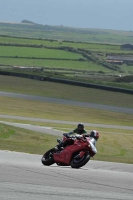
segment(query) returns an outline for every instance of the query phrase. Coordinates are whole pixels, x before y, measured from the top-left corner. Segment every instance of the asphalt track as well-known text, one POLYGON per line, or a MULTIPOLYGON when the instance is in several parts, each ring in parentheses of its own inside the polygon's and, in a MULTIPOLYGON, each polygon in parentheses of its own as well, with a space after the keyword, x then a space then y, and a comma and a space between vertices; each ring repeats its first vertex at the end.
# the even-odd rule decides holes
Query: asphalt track
POLYGON ((133 165, 127 164, 113 163, 90 160, 88 164, 83 167, 79 169, 73 169, 70 167, 60 167, 55 164, 51 166, 43 166, 41 163, 41 155, 32 155, 24 153, 20 153, 7 151, 0 151, 0 200, 42 200, 42 199, 49 200, 82 200, 86 199, 93 200, 133 200, 133 165))
POLYGON ((132 108, 128 108, 113 106, 98 104, 83 102, 69 100, 53 98, 39 96, 23 94, 16 93, 4 92, 0 91, 0 96, 4 96, 18 98, 30 100, 34 100, 39 101, 52 103, 63 104, 67 105, 78 106, 88 108, 92 108, 102 110, 106 110, 114 112, 118 112, 130 114, 133 114, 133 110, 132 108))

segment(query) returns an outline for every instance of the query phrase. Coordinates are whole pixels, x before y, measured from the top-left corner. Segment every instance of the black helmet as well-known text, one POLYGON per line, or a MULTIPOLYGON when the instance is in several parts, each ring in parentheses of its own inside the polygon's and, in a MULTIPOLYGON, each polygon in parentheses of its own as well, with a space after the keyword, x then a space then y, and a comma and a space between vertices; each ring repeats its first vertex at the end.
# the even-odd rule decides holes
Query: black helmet
POLYGON ((94 131, 91 131, 89 136, 93 138, 97 141, 99 138, 99 134, 96 130, 92 130, 94 131))
POLYGON ((79 123, 77 127, 79 130, 79 128, 83 130, 84 130, 84 126, 83 123, 79 123))

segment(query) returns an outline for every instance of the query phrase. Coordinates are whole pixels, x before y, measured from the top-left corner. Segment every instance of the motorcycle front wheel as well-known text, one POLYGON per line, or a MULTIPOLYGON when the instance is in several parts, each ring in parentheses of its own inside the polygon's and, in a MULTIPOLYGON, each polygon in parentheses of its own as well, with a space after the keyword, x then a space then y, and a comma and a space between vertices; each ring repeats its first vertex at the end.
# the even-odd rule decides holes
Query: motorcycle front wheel
POLYGON ((85 165, 90 159, 90 157, 89 153, 85 153, 85 155, 84 156, 80 158, 79 154, 75 155, 72 160, 70 165, 71 165, 72 168, 79 168, 85 165))
POLYGON ((51 149, 48 151, 43 155, 41 160, 42 164, 47 166, 51 165, 55 163, 53 155, 54 151, 55 152, 54 148, 52 149, 51 149))

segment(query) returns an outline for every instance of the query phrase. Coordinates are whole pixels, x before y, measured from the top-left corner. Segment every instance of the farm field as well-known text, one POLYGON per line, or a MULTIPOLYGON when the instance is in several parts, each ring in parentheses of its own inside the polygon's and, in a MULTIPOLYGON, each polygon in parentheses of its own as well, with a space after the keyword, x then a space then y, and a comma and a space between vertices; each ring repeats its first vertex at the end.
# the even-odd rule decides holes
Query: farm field
POLYGON ((114 55, 128 55, 132 56, 133 51, 124 51, 120 49, 120 45, 103 44, 74 42, 66 41, 62 42, 53 40, 34 39, 28 38, 19 38, 0 36, 0 70, 12 71, 16 71, 20 73, 25 73, 44 76, 48 76, 74 80, 82 81, 115 87, 120 87, 129 89, 133 89, 132 81, 128 82, 120 82, 116 81, 117 77, 122 76, 120 77, 131 75, 133 74, 133 64, 128 65, 124 64, 120 65, 107 63, 106 60, 106 54, 109 54, 109 52, 114 55), (19 69, 19 67, 23 67, 23 69, 19 69), (32 69, 33 66, 36 70, 32 69), (31 44, 33 46, 27 46, 31 44), (30 69, 25 69, 27 67, 30 69))
POLYGON ((111 70, 103 67, 102 65, 97 65, 99 64, 94 63, 91 61, 80 61, 66 60, 42 59, 36 59, 30 58, 32 59, 26 58, 27 59, 23 58, 0 58, 1 68, 4 69, 8 68, 5 66, 4 68, 4 65, 15 66, 35 67, 41 67, 45 69, 46 68, 47 68, 52 71, 53 69, 57 71, 62 69, 62 73, 65 70, 77 71, 80 70, 81 72, 85 70, 89 72, 97 72, 105 70, 103 71, 107 72, 111 72, 111 70), (3 64, 3 68, 2 66, 3 64))
POLYGON ((77 53, 68 52, 61 50, 56 50, 41 48, 37 49, 39 48, 21 47, 12 47, 8 46, 8 47, 1 46, 0 49, 0 53, 1 51, 0 56, 2 57, 6 56, 13 57, 18 57, 35 58, 49 58, 53 59, 51 58, 60 59, 78 59, 83 58, 82 56, 77 54, 77 53))
MULTIPOLYGON (((64 69, 65 68, 73 70, 79 70, 83 72, 83 70, 92 73, 92 72, 101 74, 110 75, 117 75, 121 74, 123 76, 128 75, 133 73, 133 65, 128 65, 122 64, 124 65, 111 64, 106 62, 106 55, 128 55, 133 56, 133 51, 121 50, 120 45, 106 44, 87 43, 79 42, 75 42, 65 41, 61 42, 57 40, 45 40, 41 39, 21 38, 10 37, 0 36, 0 66, 13 66, 15 65, 20 66, 41 67, 57 68, 64 69)), ((63 75, 66 76, 65 72, 63 75)), ((105 75, 103 79, 104 82, 105 75)), ((89 81, 89 78, 86 80, 89 81)), ((62 72, 60 75, 62 76, 62 72)))
POLYGON ((90 50, 93 52, 109 53, 120 54, 133 54, 133 51, 127 50, 121 50, 121 45, 115 44, 108 44, 98 43, 76 42, 64 41, 54 40, 38 39, 25 38, 11 37, 0 36, 0 42, 1 44, 5 44, 10 45, 8 44, 17 45, 34 45, 42 47, 60 47, 58 48, 65 47, 72 47, 76 49, 81 49, 90 50))
POLYGON ((104 29, 90 29, 92 28, 84 29, 70 27, 58 26, 53 26, 37 24, 25 24, 21 23, 17 24, 13 23, 0 23, 1 35, 5 35, 21 37, 34 38, 38 38, 38 39, 42 38, 44 39, 59 40, 61 41, 66 40, 80 42, 102 43, 120 44, 127 43, 132 43, 133 32, 131 31, 120 31, 104 29))

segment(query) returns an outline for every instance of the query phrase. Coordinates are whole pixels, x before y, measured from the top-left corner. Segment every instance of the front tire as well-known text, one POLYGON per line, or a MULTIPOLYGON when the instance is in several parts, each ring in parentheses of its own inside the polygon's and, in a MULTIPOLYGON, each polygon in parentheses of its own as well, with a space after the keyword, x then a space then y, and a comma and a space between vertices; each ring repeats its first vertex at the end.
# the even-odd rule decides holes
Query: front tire
POLYGON ((90 154, 89 153, 85 153, 85 155, 84 156, 80 158, 80 157, 77 156, 79 155, 74 156, 71 162, 71 167, 74 168, 79 168, 85 165, 90 159, 90 154))
POLYGON ((43 155, 41 160, 42 164, 47 166, 51 165, 55 163, 53 155, 54 151, 55 152, 54 148, 52 149, 51 149, 48 151, 43 155))

